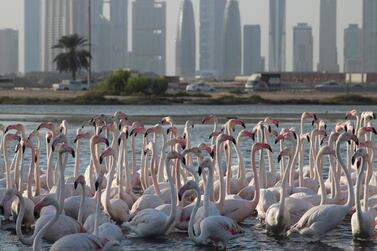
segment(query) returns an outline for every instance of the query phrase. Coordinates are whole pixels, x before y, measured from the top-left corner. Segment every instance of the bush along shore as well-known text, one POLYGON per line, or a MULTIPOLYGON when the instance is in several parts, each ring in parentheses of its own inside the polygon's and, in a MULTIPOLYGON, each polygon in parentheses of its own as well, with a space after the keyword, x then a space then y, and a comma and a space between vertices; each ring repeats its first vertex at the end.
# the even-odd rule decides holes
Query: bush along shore
POLYGON ((181 92, 176 94, 166 94, 168 87, 168 81, 162 77, 156 76, 145 76, 125 70, 115 70, 105 79, 93 89, 81 95, 73 97, 57 97, 58 95, 51 94, 51 96, 35 98, 29 97, 4 97, 0 98, 0 104, 50 104, 83 105, 87 104, 96 105, 109 105, 126 104, 131 105, 182 104, 215 105, 261 104, 314 104, 337 105, 367 105, 377 104, 377 97, 367 97, 362 95, 348 94, 322 98, 318 95, 317 97, 300 97, 299 92, 296 98, 284 98, 284 93, 281 99, 277 98, 266 98, 259 95, 249 95, 237 93, 232 93, 221 95, 217 94, 213 95, 203 94, 190 94, 185 92, 181 92))

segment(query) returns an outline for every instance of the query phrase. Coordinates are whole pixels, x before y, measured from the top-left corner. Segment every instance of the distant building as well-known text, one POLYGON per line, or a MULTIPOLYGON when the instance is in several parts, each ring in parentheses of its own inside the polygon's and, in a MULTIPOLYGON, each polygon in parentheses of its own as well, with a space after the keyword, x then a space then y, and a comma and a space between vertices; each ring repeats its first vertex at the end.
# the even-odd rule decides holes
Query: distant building
POLYGON ((319 56, 318 71, 323 72, 339 72, 339 68, 337 56, 337 0, 320 0, 320 35, 319 52, 319 56))
POLYGON ((195 27, 195 23, 193 7, 191 0, 182 0, 180 5, 180 9, 179 13, 176 43, 176 75, 182 77, 187 78, 191 78, 195 77, 196 63, 196 44, 195 27))
POLYGON ((128 0, 110 0, 110 12, 111 34, 111 68, 126 68, 128 65, 128 4, 128 0))
POLYGON ((41 70, 40 55, 41 45, 40 41, 41 37, 40 22, 41 22, 40 17, 40 0, 24 0, 24 61, 24 72, 33 72, 41 70))
POLYGON ((17 30, 9 29, 0 30, 0 74, 3 74, 16 73, 19 71, 18 64, 18 32, 17 30))
POLYGON ((363 0, 363 27, 364 31, 363 33, 364 47, 363 51, 364 59, 364 72, 377 72, 377 0, 363 0))
POLYGON ((223 54, 222 47, 222 41, 224 26, 224 13, 226 2, 226 0, 200 0, 199 3, 200 5, 199 12, 199 68, 200 72, 217 77, 221 77, 223 59, 222 58, 223 54))
POLYGON ((269 8, 270 10, 269 37, 269 71, 274 72, 278 72, 285 71, 285 62, 286 54, 285 56, 286 45, 286 0, 270 0, 270 4, 269 8))
POLYGON ((153 72, 162 75, 164 75, 166 71, 166 3, 152 0, 138 0, 133 2, 132 3, 132 58, 132 68, 141 72, 153 72))
MULTIPOLYGON (((41 62, 41 71, 55 71, 56 67, 52 60, 62 51, 57 49, 51 49, 55 45, 61 37, 65 35, 78 34, 85 37, 89 40, 88 33, 89 35, 88 19, 89 21, 88 10, 89 6, 88 1, 66 0, 41 0, 41 48, 40 52, 41 62)), ((92 71, 103 71, 111 68, 110 61, 110 21, 103 16, 103 0, 91 0, 91 29, 92 61, 92 71)))
POLYGON ((296 72, 309 72, 313 71, 313 44, 312 27, 305 23, 300 23, 294 27, 293 34, 293 70, 296 72))
POLYGON ((243 75, 250 75, 253 73, 260 72, 264 71, 264 58, 261 57, 261 30, 260 25, 244 25, 243 38, 243 75))
POLYGON ((223 45, 223 72, 222 74, 224 78, 229 79, 233 78, 241 73, 241 64, 242 59, 241 50, 241 24, 239 8, 238 1, 234 0, 228 0, 225 11, 223 45))
POLYGON ((344 31, 344 72, 355 72, 361 72, 362 70, 362 29, 357 26, 359 25, 355 24, 350 24, 344 31))

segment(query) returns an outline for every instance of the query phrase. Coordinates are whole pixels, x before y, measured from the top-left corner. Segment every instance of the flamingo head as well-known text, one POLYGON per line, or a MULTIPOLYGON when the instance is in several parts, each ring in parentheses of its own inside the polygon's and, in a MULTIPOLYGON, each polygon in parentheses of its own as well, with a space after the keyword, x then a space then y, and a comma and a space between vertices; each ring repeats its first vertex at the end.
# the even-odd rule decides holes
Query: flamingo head
POLYGON ((340 134, 337 140, 337 144, 338 143, 346 141, 347 141, 349 144, 351 140, 355 142, 356 145, 359 145, 359 141, 356 135, 352 134, 348 132, 344 132, 340 134))
POLYGON ((199 190, 199 188, 196 182, 192 180, 188 181, 184 186, 182 186, 178 192, 178 197, 180 202, 181 201, 185 192, 187 192, 187 191, 195 189, 195 190, 199 190))
POLYGON ((28 135, 27 139, 30 140, 32 140, 33 137, 39 137, 40 135, 39 131, 35 130, 34 130, 28 135))
POLYGON ((275 144, 276 144, 281 141, 284 141, 285 139, 294 140, 292 139, 297 139, 297 134, 293 131, 288 130, 286 131, 285 131, 281 134, 278 135, 275 140, 275 144))
POLYGON ((35 218, 38 218, 39 216, 40 210, 44 207, 51 205, 53 205, 58 206, 58 202, 51 196, 45 196, 45 197, 36 203, 34 207, 34 214, 35 218))
POLYGON ((238 125, 244 128, 246 128, 246 126, 244 122, 242 120, 238 119, 229 119, 231 120, 227 120, 229 121, 227 122, 229 126, 232 130, 234 133, 235 129, 235 126, 238 125))
POLYGON ((49 144, 51 141, 53 137, 53 134, 51 132, 47 132, 45 136, 47 144, 49 144))
POLYGON ((182 147, 183 151, 186 147, 186 141, 185 139, 181 137, 177 137, 167 141, 166 144, 170 146, 174 146, 174 145, 178 144, 182 147))
POLYGON ((288 148, 285 148, 281 151, 280 152, 277 159, 278 161, 279 164, 281 160, 284 156, 291 156, 292 152, 292 149, 288 148))
POLYGON ((104 173, 101 171, 97 178, 95 182, 95 191, 97 191, 97 193, 102 186, 104 178, 104 173))
POLYGON ((227 141, 234 142, 232 143, 236 144, 236 141, 234 137, 233 136, 222 133, 217 137, 216 141, 217 140, 220 143, 227 141))
POLYGON ((363 147, 371 149, 374 148, 374 143, 372 141, 366 140, 368 141, 364 141, 359 143, 359 147, 363 147))
POLYGON ((203 154, 202 150, 198 147, 191 147, 193 148, 186 149, 182 152, 182 156, 183 154, 184 156, 188 154, 188 153, 192 153, 198 157, 201 158, 205 157, 203 155, 203 154))
POLYGON ((173 126, 172 126, 167 129, 167 133, 169 136, 170 132, 172 135, 176 135, 177 133, 177 127, 173 126))
MULTIPOLYGON (((6 189, 4 196, 0 204, 2 208, 7 202, 14 200, 13 199, 15 195, 16 197, 17 192, 18 192, 16 188, 9 188, 11 189, 6 189)), ((0 212, 0 214, 4 214, 4 212, 0 212)))
POLYGON ((135 136, 135 137, 139 134, 140 134, 144 135, 145 133, 145 129, 143 125, 139 125, 139 126, 133 128, 130 133, 129 135, 131 136, 135 136))
POLYGON ((24 126, 22 124, 18 123, 16 124, 12 124, 7 126, 4 132, 5 133, 6 133, 10 130, 16 130, 18 132, 24 131, 24 126))
POLYGON ((357 116, 358 113, 357 110, 354 109, 345 113, 345 119, 350 119, 348 118, 353 117, 357 116))
POLYGON ((99 158, 100 165, 101 164, 102 164, 104 159, 109 156, 113 156, 113 157, 115 156, 115 152, 112 147, 107 147, 101 154, 99 158))
POLYGON ((109 146, 109 142, 108 139, 102 136, 98 135, 93 135, 91 138, 91 144, 97 145, 95 144, 103 143, 107 145, 105 146, 109 146))
POLYGON ((167 123, 171 123, 172 124, 173 122, 172 118, 169 116, 165 116, 167 117, 163 117, 161 120, 161 124, 167 123))
POLYGON ((145 132, 144 137, 147 137, 149 134, 154 133, 163 134, 163 127, 161 125, 157 124, 155 126, 148 128, 145 132))
POLYGON ((361 127, 360 130, 364 130, 362 131, 375 134, 377 134, 377 132, 375 128, 370 126, 368 127, 361 127))
POLYGON ((38 131, 43 128, 44 128, 50 131, 54 131, 54 124, 51 122, 44 122, 40 123, 36 130, 38 131))
POLYGON ((127 116, 124 112, 120 111, 116 111, 113 116, 114 119, 120 120, 122 119, 127 120, 127 116))
POLYGON ((120 120, 119 118, 118 129, 120 132, 124 126, 132 126, 132 124, 133 122, 126 119, 121 118, 120 120))
POLYGON ((209 139, 214 138, 214 139, 218 138, 216 137, 222 133, 220 132, 215 131, 211 132, 211 134, 209 135, 209 139))
POLYGON ((84 176, 82 175, 80 175, 75 179, 74 184, 74 189, 77 189, 78 185, 78 184, 82 184, 80 185, 85 186, 86 182, 84 176))
POLYGON ((203 160, 200 164, 198 168, 198 172, 199 176, 201 176, 201 172, 202 173, 204 168, 211 168, 213 167, 213 163, 211 159, 209 158, 207 158, 203 160))
POLYGON ((187 120, 185 124, 185 127, 188 128, 189 127, 194 128, 194 124, 191 120, 187 120))
MULTIPOLYGON (((301 117, 302 120, 307 118, 311 118, 314 122, 318 120, 318 117, 315 113, 311 112, 304 112, 301 117)), ((313 122, 312 123, 313 125, 313 122)))
POLYGON ((115 132, 115 128, 113 123, 109 123, 100 127, 99 128, 98 134, 99 134, 103 133, 101 132, 105 130, 112 132, 115 132))
POLYGON ((59 150, 59 154, 62 155, 62 154, 67 153, 71 154, 74 159, 75 157, 75 153, 74 149, 65 143, 63 143, 60 148, 59 150))
POLYGON ((56 147, 58 144, 67 143, 67 139, 65 135, 63 134, 59 134, 58 136, 53 139, 51 146, 52 152, 54 152, 56 147))
POLYGON ((88 140, 94 135, 90 132, 81 132, 75 135, 77 136, 74 139, 74 144, 78 143, 76 142, 83 139, 84 139, 88 140))
POLYGON ((203 123, 201 124, 205 124, 211 121, 212 120, 217 120, 217 117, 211 114, 212 115, 208 115, 203 117, 201 122, 203 123))
POLYGON ((121 132, 118 138, 118 146, 119 146, 122 140, 127 139, 128 139, 129 135, 128 136, 128 132, 127 130, 122 132, 121 132))
POLYGON ((253 145, 253 150, 256 151, 264 149, 270 150, 268 151, 272 152, 272 149, 270 145, 266 143, 262 143, 258 142, 253 145))
POLYGON ((366 158, 368 155, 368 153, 365 148, 360 148, 354 152, 352 156, 352 164, 354 164, 355 163, 356 159, 361 158, 366 158))
POLYGON ((21 137, 15 134, 11 133, 7 133, 6 135, 5 133, 4 140, 7 141, 16 141, 20 142, 21 138, 21 137))
POLYGON ((266 117, 264 120, 264 122, 268 124, 269 125, 271 124, 276 126, 278 129, 279 125, 279 121, 276 119, 274 119, 270 117, 266 117))
POLYGON ((62 121, 59 126, 59 130, 61 134, 62 133, 65 127, 66 129, 68 126, 68 122, 66 120, 62 120, 62 121))
POLYGON ((240 131, 239 135, 242 137, 247 137, 253 140, 254 142, 255 140, 255 133, 251 131, 249 131, 245 129, 244 129, 240 131))
POLYGON ((184 156, 173 150, 174 151, 170 151, 167 155, 166 159, 169 160, 176 159, 180 159, 185 166, 185 163, 186 165, 184 156))

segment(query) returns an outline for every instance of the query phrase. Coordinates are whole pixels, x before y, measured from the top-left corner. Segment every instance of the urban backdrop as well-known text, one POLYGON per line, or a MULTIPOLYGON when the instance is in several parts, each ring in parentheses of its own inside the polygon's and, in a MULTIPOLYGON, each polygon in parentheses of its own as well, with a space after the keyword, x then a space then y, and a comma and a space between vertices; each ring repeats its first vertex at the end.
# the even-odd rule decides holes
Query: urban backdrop
MULTIPOLYGON (((314 47, 314 65, 318 64, 319 30, 319 0, 287 0, 286 46, 287 70, 292 70, 293 27, 299 22, 307 22, 313 27, 314 47)), ((241 16, 241 24, 260 24, 262 31, 262 54, 266 59, 266 67, 268 64, 268 50, 269 0, 239 0, 241 16)), ((337 16, 338 24, 337 28, 338 62, 342 71, 343 65, 343 37, 344 29, 351 23, 355 23, 361 26, 362 20, 362 0, 342 0, 338 2, 337 16)), ((23 13, 23 4, 24 0, 0 0, 0 29, 7 28, 11 28, 19 30, 20 49, 19 54, 20 70, 23 71, 24 67, 23 24, 24 20, 23 13)), ((167 6, 167 74, 175 74, 175 46, 174 41, 176 36, 177 20, 180 0, 165 0, 167 6)), ((196 39, 199 40, 198 29, 199 0, 192 0, 194 7, 194 12, 196 20, 196 39)), ((131 46, 131 33, 129 36, 129 46, 131 46)), ((198 43, 196 47, 197 53, 199 48, 198 43)), ((109 10, 105 6, 105 12, 109 10)))

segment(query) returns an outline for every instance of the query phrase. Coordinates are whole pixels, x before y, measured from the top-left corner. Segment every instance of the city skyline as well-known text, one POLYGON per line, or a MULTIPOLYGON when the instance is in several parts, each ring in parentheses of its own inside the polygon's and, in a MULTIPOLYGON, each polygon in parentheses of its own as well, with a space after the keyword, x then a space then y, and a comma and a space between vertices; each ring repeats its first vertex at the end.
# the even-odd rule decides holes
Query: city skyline
MULTIPOLYGON (((287 70, 292 70, 293 33, 293 26, 300 22, 306 22, 313 27, 314 47, 314 64, 318 63, 319 29, 319 1, 307 0, 287 0, 286 46, 287 70), (311 11, 299 11, 303 9, 311 11)), ((268 63, 268 36, 269 14, 269 5, 268 1, 247 0, 239 0, 241 16, 241 25, 254 24, 261 25, 262 54, 266 59, 266 66, 268 63)), ((0 9, 0 28, 9 27, 20 30, 20 55, 23 55, 23 0, 15 0, 11 2, 3 0, 0 0, 0 4, 5 4, 5 8, 0 9), (12 16, 7 14, 12 12, 12 16)), ((168 17, 167 18, 167 57, 167 74, 175 74, 175 50, 174 42, 176 35, 177 20, 178 20, 179 1, 166 0, 168 17)), ((338 19, 337 34, 338 38, 343 38, 344 29, 350 24, 355 23, 361 26, 362 20, 361 16, 362 12, 362 2, 354 0, 345 0, 338 4, 338 19)), ((199 0, 193 0, 197 41, 199 38, 199 0)), ((338 63, 343 66, 343 39, 338 39, 338 63)), ((199 43, 197 42, 197 70, 199 67, 198 61, 199 43)), ((23 58, 20 58, 20 69, 23 70, 23 58)))

